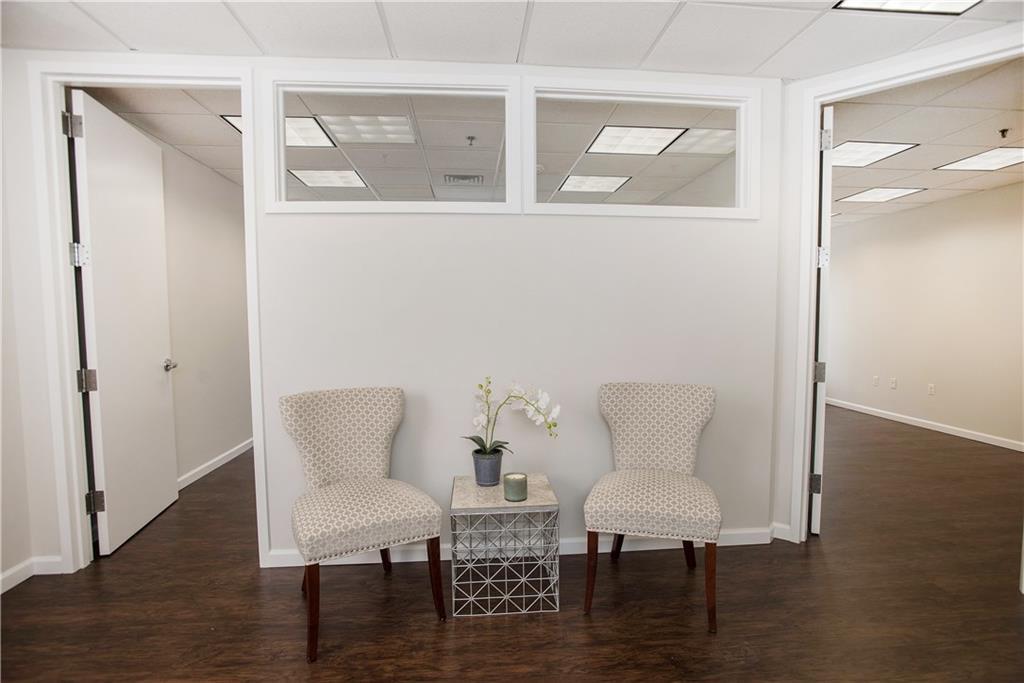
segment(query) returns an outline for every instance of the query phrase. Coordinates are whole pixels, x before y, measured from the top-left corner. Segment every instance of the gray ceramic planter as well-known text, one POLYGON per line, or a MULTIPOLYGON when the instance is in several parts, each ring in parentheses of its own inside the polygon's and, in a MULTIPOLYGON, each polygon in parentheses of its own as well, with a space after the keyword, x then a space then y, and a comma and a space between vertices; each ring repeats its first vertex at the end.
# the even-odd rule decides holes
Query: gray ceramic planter
POLYGON ((478 486, 490 487, 498 485, 500 479, 502 454, 501 452, 494 454, 484 454, 478 449, 473 451, 474 469, 476 482, 478 486))

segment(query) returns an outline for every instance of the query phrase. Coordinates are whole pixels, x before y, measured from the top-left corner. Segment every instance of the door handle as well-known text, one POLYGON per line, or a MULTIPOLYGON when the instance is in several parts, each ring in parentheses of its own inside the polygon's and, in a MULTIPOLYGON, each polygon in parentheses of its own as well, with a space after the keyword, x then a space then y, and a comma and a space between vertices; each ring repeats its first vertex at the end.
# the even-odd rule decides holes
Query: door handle
POLYGON ((163 368, 165 372, 169 372, 174 369, 178 367, 178 362, 175 361, 169 358, 165 358, 163 362, 163 368))

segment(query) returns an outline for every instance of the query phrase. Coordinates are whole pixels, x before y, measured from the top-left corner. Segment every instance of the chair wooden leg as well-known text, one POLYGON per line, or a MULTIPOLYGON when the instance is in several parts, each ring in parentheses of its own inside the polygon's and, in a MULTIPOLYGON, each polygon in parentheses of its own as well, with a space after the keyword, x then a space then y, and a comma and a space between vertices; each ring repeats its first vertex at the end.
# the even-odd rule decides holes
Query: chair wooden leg
POLYGON ((441 574, 440 549, 440 537, 435 537, 427 540, 427 550, 430 578, 433 597, 436 611, 440 621, 446 622, 446 611, 441 574))
POLYGON ((307 578, 305 569, 304 569, 301 587, 301 594, 305 597, 307 593, 307 578))
POLYGON ((717 546, 713 543, 705 543, 704 555, 705 565, 705 580, 706 596, 708 619, 708 629, 710 633, 717 633, 716 598, 716 554, 717 546))
POLYGON ((615 534, 613 537, 613 542, 611 552, 611 559, 613 562, 617 562, 622 548, 624 538, 624 534, 615 534))
POLYGON ((683 541, 683 544, 687 567, 693 570, 696 566, 696 559, 693 541, 683 541))
POLYGON ((317 660, 318 642, 319 610, 319 564, 306 565, 304 582, 307 592, 307 661, 311 663, 317 660))
POLYGON ((383 569, 386 574, 390 574, 392 570, 392 565, 390 555, 390 548, 380 548, 380 553, 383 569))
POLYGON ((587 557, 586 580, 586 587, 584 607, 584 614, 589 614, 591 610, 594 589, 596 576, 598 544, 599 536, 598 532, 588 531, 587 538, 587 557))

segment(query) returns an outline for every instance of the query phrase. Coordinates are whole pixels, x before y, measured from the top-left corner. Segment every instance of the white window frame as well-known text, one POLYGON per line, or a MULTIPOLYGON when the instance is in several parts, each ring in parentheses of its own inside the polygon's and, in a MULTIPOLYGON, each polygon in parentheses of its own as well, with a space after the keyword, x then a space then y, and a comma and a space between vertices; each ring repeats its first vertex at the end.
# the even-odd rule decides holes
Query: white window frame
POLYGON ((580 79, 531 77, 524 79, 523 88, 522 136, 524 144, 522 190, 526 214, 702 218, 755 220, 760 218, 761 88, 722 86, 708 83, 684 84, 661 81, 639 82, 584 81, 580 79), (662 206, 627 204, 566 204, 538 202, 536 198, 537 133, 536 106, 538 97, 588 101, 626 101, 737 109, 736 178, 736 207, 662 206))
POLYGON ((515 180, 521 177, 521 103, 520 78, 513 76, 494 76, 462 74, 412 73, 404 74, 380 73, 340 74, 337 79, 321 73, 317 79, 309 79, 309 71, 276 71, 266 73, 263 81, 270 90, 257 101, 257 108, 264 115, 258 118, 272 123, 261 127, 260 147, 273 163, 267 166, 273 170, 263 178, 266 213, 312 214, 331 213, 453 213, 498 214, 521 213, 521 185, 515 180), (503 96, 505 103, 505 174, 506 194, 504 202, 446 201, 411 200, 405 201, 286 200, 284 192, 285 179, 284 96, 285 90, 293 91, 377 95, 458 95, 503 96))

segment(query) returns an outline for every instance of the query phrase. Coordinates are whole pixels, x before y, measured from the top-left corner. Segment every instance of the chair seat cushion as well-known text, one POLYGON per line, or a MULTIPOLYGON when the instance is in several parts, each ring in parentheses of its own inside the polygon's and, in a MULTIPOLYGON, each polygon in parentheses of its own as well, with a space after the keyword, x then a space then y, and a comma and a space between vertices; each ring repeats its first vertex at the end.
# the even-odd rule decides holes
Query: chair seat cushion
POLYGON ((588 531, 711 542, 717 542, 721 525, 721 512, 716 496, 710 487, 698 478, 666 470, 626 469, 605 474, 593 487, 584 504, 585 523, 588 531))
POLYGON ((442 512, 437 503, 423 492, 404 482, 392 479, 368 478, 352 478, 309 491, 297 499, 293 507, 292 518, 293 533, 300 552, 307 565, 333 558, 439 536, 442 512))

